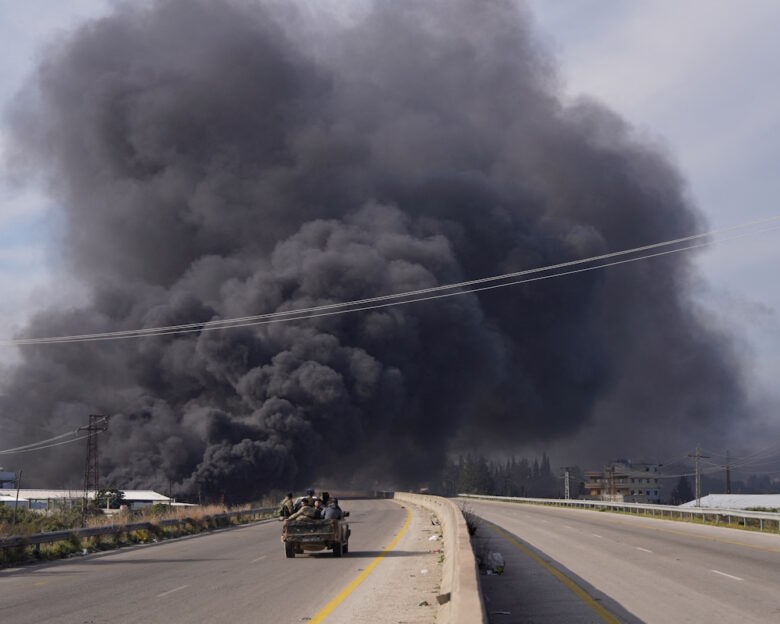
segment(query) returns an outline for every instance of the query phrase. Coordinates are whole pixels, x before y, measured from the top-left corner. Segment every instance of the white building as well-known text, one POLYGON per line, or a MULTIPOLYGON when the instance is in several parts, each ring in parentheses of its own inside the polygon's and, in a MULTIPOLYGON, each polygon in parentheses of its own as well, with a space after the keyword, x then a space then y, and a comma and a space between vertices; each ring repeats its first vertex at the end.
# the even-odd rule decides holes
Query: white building
MULTIPOLYGON (((19 489, 19 507, 44 511, 63 507, 68 508, 80 503, 83 498, 83 490, 74 489, 66 490, 32 489, 19 489)), ((151 490, 121 490, 124 495, 124 501, 132 510, 155 504, 170 504, 174 501, 168 497, 151 490)), ((0 499, 0 504, 8 504, 5 498, 16 499, 16 491, 5 491, 0 499)), ((92 501, 95 497, 94 491, 90 491, 86 497, 92 501)))
MULTIPOLYGON (((700 499, 700 506, 704 508, 733 509, 751 509, 755 508, 770 509, 780 509, 780 494, 710 494, 700 499)), ((680 505, 680 507, 696 507, 696 499, 680 505)))

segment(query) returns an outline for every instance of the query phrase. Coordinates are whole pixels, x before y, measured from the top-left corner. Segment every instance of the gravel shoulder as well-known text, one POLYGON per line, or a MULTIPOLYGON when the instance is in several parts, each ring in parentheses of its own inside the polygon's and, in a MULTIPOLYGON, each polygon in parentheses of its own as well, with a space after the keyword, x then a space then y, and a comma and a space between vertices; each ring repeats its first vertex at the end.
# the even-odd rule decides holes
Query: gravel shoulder
POLYGON ((403 505, 411 511, 410 525, 395 548, 384 557, 381 562, 358 588, 333 613, 334 620, 349 622, 371 622, 375 624, 410 624, 435 622, 438 606, 436 597, 440 592, 443 562, 443 546, 440 527, 432 522, 432 513, 415 505, 403 505))

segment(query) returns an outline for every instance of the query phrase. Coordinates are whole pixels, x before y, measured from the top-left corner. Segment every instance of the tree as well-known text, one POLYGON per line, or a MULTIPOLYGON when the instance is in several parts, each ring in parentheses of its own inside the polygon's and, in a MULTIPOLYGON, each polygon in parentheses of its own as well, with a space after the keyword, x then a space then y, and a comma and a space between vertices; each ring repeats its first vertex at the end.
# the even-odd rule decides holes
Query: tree
POLYGON ((101 509, 109 508, 112 509, 119 509, 124 500, 124 494, 121 490, 114 488, 100 489, 97 495, 97 507, 101 509))
POLYGON ((681 476, 675 487, 672 491, 670 497, 670 504, 677 505, 693 500, 694 496, 691 486, 687 478, 683 476, 681 476))

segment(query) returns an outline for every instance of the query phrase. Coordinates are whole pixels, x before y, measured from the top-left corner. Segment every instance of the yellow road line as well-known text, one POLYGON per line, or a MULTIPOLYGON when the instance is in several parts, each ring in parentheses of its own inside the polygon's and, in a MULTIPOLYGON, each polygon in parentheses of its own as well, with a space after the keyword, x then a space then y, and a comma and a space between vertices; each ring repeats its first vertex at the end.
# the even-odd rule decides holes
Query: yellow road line
POLYGON ((620 624, 620 620, 592 598, 587 592, 574 581, 547 562, 529 548, 517 540, 511 535, 496 525, 489 523, 492 529, 511 543, 529 557, 548 571, 578 597, 607 624, 620 624))
POLYGON ((407 509, 407 518, 400 531, 386 548, 354 579, 345 587, 321 610, 310 620, 311 624, 319 624, 361 584, 386 555, 389 552, 395 547, 409 526, 411 519, 411 511, 407 509))

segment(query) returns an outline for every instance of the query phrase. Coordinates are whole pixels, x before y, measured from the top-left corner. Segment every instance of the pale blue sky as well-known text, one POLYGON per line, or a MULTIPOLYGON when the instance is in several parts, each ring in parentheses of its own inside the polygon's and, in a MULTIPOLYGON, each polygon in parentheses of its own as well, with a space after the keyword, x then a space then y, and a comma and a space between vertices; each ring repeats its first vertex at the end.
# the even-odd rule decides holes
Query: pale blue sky
MULTIPOLYGON (((780 41, 775 34, 780 23, 780 2, 765 0, 706 2, 603 0, 530 0, 529 5, 538 25, 537 34, 558 59, 565 93, 571 98, 583 95, 596 98, 621 114, 643 134, 664 147, 688 181, 691 200, 709 217, 712 227, 723 227, 779 213, 776 200, 780 195, 780 176, 776 175, 780 154, 780 41)), ((780 232, 701 253, 698 261, 709 286, 700 293, 701 301, 749 343, 756 355, 755 382, 759 391, 773 391, 775 378, 780 374, 780 293, 775 276, 780 268, 780 232)), ((74 284, 57 275, 49 243, 57 229, 50 224, 57 208, 36 188, 19 189, 0 183, 0 338, 5 338, 34 310, 77 297, 74 284)), ((108 11, 110 0, 27 0, 0 0, 0 102, 5 103, 17 90, 47 41, 84 19, 108 11)), ((0 361, 9 360, 10 351, 0 352, 0 361)))

